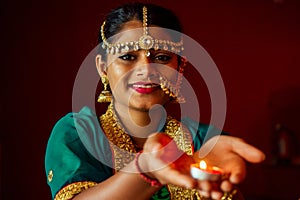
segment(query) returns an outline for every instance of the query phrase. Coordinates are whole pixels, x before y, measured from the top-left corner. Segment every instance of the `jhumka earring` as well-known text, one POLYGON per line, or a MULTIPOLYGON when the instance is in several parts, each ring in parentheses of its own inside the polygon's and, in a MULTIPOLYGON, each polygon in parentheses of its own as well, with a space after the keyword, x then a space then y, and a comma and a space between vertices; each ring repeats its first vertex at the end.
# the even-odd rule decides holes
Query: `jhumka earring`
POLYGON ((104 88, 102 92, 100 94, 97 101, 100 103, 110 103, 112 100, 112 95, 110 91, 109 91, 107 87, 108 87, 109 81, 106 75, 103 75, 101 78, 101 80, 104 86, 104 88))

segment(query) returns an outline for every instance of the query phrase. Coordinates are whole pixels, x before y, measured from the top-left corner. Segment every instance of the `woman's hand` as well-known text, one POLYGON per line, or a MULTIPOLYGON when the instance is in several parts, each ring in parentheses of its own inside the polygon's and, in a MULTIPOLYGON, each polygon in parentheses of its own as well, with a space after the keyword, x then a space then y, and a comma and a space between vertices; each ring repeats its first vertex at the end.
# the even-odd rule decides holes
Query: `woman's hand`
POLYGON ((189 156, 178 148, 174 140, 171 139, 168 135, 161 133, 157 133, 151 135, 146 141, 144 145, 143 152, 139 159, 141 167, 146 174, 151 177, 158 179, 161 184, 172 184, 188 188, 192 188, 196 186, 197 182, 190 176, 190 164, 195 162, 194 161, 193 157, 189 156))
POLYGON ((202 181, 198 181, 190 175, 190 164, 197 162, 193 157, 188 155, 184 152, 179 149, 178 148, 174 140, 167 135, 162 133, 157 133, 150 136, 145 143, 144 146, 143 152, 140 157, 139 162, 141 168, 149 177, 158 179, 161 184, 171 184, 187 188, 191 188, 198 189, 202 194, 207 196, 206 193, 210 193, 214 187, 220 188, 219 182, 215 187, 216 182, 202 181))
MULTIPOLYGON (((207 163, 209 165, 217 166, 224 170, 225 173, 229 175, 228 179, 222 181, 220 186, 221 190, 227 192, 232 190, 233 184, 237 184, 244 180, 246 173, 246 165, 245 161, 253 163, 257 163, 262 162, 265 158, 264 153, 258 149, 246 143, 246 142, 239 138, 228 136, 215 136, 208 141, 203 145, 199 151, 194 154, 194 160, 204 159, 207 163)), ((222 195, 220 192, 212 190, 211 194, 214 198, 218 199, 222 195)))
POLYGON ((245 178, 246 172, 245 161, 256 163, 261 162, 264 158, 264 154, 259 150, 238 138, 227 136, 215 136, 205 143, 199 151, 195 153, 193 157, 189 156, 185 153, 177 148, 176 144, 170 137, 165 134, 158 133, 150 136, 147 140, 144 146, 144 151, 140 158, 140 165, 144 172, 149 176, 157 179, 163 184, 172 184, 188 188, 194 188, 198 189, 201 195, 212 197, 214 199, 220 199, 224 192, 232 190, 233 185, 241 182, 245 178), (190 164, 193 163, 198 162, 199 159, 203 159, 210 165, 218 166, 224 170, 226 174, 229 174, 229 178, 218 183, 206 181, 198 181, 192 178, 190 174, 190 164), (205 152, 205 157, 203 158, 198 157, 204 154, 205 152))

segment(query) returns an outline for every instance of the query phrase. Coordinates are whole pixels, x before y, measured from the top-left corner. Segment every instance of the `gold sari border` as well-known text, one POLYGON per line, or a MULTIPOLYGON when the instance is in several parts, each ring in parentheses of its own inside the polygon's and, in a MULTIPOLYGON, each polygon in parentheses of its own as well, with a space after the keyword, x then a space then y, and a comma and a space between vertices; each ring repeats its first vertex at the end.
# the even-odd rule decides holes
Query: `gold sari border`
POLYGON ((88 181, 84 181, 82 182, 78 182, 72 183, 66 186, 59 191, 56 195, 54 199, 55 200, 69 200, 73 198, 76 195, 83 191, 88 189, 89 188, 93 187, 98 184, 96 182, 88 181))

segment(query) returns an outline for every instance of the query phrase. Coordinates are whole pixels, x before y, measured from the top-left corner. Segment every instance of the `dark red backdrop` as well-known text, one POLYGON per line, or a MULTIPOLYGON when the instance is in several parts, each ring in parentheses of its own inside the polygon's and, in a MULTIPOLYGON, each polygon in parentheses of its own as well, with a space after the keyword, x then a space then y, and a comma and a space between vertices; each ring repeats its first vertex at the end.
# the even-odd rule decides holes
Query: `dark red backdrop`
MULTIPOLYGON (((271 159, 271 142, 272 126, 275 121, 280 121, 286 124, 299 135, 299 114, 300 82, 299 78, 300 66, 299 52, 300 40, 300 3, 296 0, 287 0, 280 3, 270 0, 257 0, 167 1, 153 0, 152 2, 168 7, 176 12, 183 22, 186 34, 198 41, 209 53, 219 68, 225 84, 228 102, 227 116, 224 129, 234 135, 241 137, 265 151, 268 157, 264 164, 257 166, 249 165, 249 175, 241 187, 248 199, 270 198, 295 199, 300 195, 292 185, 297 185, 298 167, 273 167, 268 164, 271 159)), ((45 148, 50 132, 55 122, 66 113, 71 111, 73 81, 80 66, 86 55, 95 47, 97 34, 103 15, 122 1, 47 1, 42 1, 11 1, 2 2, 1 9, 1 44, 2 68, 1 117, 1 175, 1 199, 50 199, 50 192, 47 186, 43 167, 45 148)), ((203 97, 201 111, 209 113, 209 98, 203 97)), ((209 115, 202 114, 202 121, 209 122, 209 115)))

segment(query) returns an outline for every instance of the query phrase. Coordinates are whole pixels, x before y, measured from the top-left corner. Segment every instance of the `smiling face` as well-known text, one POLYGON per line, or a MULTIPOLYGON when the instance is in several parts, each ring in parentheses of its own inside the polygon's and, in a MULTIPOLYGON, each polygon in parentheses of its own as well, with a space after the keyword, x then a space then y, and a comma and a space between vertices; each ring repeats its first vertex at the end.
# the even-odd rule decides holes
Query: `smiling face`
MULTIPOLYGON (((163 92, 159 85, 161 76, 165 77, 172 82, 176 82, 178 63, 178 56, 171 52, 158 49, 159 50, 150 49, 150 56, 147 56, 145 50, 131 51, 125 53, 109 54, 107 56, 107 71, 106 71, 114 98, 114 103, 138 110, 144 111, 148 111, 153 105, 158 104, 163 105, 171 98, 163 92)), ((142 22, 134 20, 124 24, 121 34, 117 36, 114 42, 135 41, 143 35, 142 22)), ((157 29, 153 30, 149 29, 149 34, 155 38, 161 38, 171 40, 170 36, 162 30, 157 29)))

